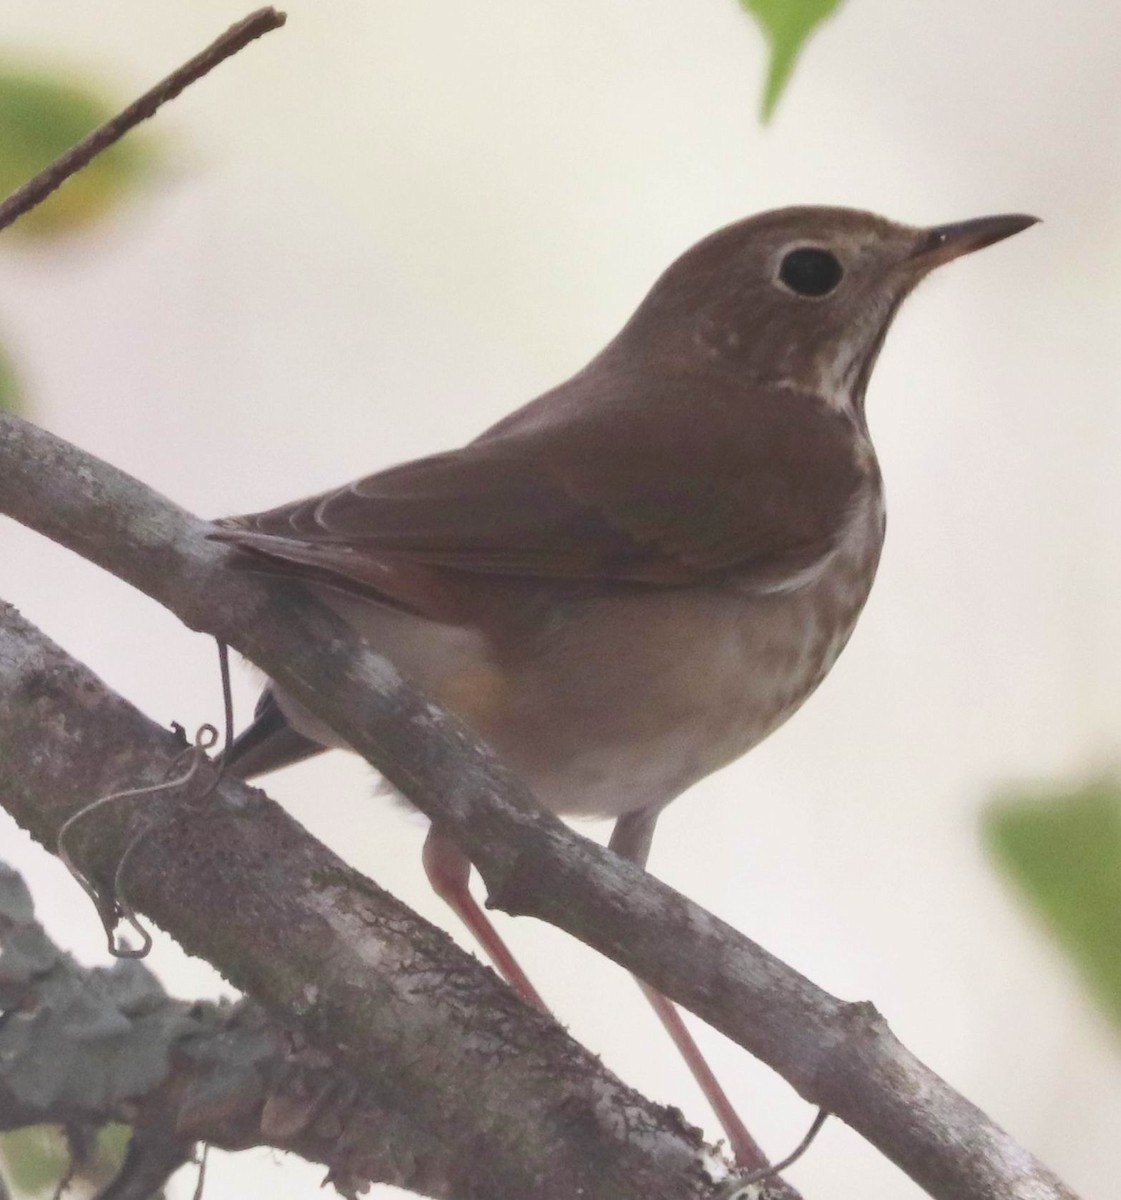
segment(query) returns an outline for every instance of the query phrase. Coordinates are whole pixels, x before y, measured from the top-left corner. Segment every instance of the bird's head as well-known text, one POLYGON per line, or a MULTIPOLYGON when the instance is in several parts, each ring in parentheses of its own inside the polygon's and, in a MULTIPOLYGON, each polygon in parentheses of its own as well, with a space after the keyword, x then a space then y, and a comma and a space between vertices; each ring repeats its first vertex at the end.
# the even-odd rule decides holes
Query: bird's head
POLYGON ((722 366, 762 383, 777 384, 820 395, 832 405, 858 405, 893 315, 907 295, 933 268, 1010 236, 1037 222, 1031 215, 999 215, 929 228, 903 226, 862 210, 806 206, 771 211, 740 221, 709 236, 677 259, 656 282, 623 335, 633 348, 636 334, 666 366, 705 370, 722 366))

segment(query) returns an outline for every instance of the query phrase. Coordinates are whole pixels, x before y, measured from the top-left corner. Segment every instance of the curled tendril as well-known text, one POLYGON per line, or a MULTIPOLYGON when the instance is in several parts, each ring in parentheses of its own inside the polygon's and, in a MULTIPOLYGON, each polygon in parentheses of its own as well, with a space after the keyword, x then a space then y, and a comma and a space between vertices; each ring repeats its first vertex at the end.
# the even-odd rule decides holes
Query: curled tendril
POLYGON ((117 863, 109 896, 103 896, 74 860, 67 843, 76 825, 112 804, 122 801, 178 790, 191 784, 205 765, 214 769, 197 798, 201 800, 212 794, 221 781, 232 738, 233 716, 227 647, 218 641, 219 657, 225 715, 225 743, 216 763, 211 763, 207 753, 219 743, 219 733, 214 725, 207 723, 200 726, 192 743, 173 759, 166 769, 164 779, 156 784, 117 791, 98 798, 71 815, 59 829, 56 846, 58 856, 93 903, 104 928, 110 954, 118 958, 143 958, 150 952, 153 942, 151 935, 141 922, 125 893, 124 878, 125 869, 137 847, 159 823, 159 818, 141 829, 126 846, 117 863), (134 948, 116 938, 116 924, 125 921, 140 939, 141 946, 134 948))
POLYGON ((748 1189, 776 1176, 797 1161, 810 1147, 830 1114, 823 1107, 817 1113, 808 1131, 792 1153, 777 1163, 736 1177, 728 1182, 720 1193, 720 1200, 752 1200, 748 1189))

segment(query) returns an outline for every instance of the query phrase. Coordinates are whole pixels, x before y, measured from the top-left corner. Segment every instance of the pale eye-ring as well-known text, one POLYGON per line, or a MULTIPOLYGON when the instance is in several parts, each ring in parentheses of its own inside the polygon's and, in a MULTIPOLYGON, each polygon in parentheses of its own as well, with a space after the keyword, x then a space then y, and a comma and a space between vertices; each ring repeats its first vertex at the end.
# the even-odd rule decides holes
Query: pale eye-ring
POLYGON ((778 279, 789 290, 801 296, 819 298, 829 294, 839 285, 844 273, 841 263, 830 251, 819 247, 803 246, 789 251, 783 258, 779 267, 778 279))

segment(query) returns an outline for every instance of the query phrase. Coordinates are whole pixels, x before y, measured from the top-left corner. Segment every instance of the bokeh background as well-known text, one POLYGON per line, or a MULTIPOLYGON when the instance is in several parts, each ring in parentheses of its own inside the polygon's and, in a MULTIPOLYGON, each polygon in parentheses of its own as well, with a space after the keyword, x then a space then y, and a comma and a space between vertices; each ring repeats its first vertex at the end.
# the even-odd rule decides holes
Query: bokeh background
MULTIPOLYGON (((650 869, 845 999, 873 999, 905 1042, 1090 1197, 1114 1194, 1121 1165, 1121 1061, 1116 1034, 1064 953, 986 855, 978 822, 994 790, 1059 786, 1115 766, 1121 742, 1121 550, 1119 546, 1121 191, 1121 8, 1097 3, 848 0, 810 41, 769 125, 758 121, 767 46, 734 0, 378 0, 290 0, 289 23, 186 94, 144 131, 150 155, 141 179, 96 223, 52 238, 0 240, 0 332, 29 415, 206 516, 254 510, 462 440, 576 369, 613 334, 669 259, 714 227, 753 211, 794 202, 843 203, 923 224, 1004 211, 1038 212, 1044 225, 938 274, 906 305, 869 389, 869 415, 889 490, 889 537, 878 584, 854 639, 816 698, 763 747, 685 796, 662 817, 650 869)), ((195 726, 220 714, 214 646, 117 581, 7 522, 0 524, 0 593, 157 720, 195 726)), ((0 54, 128 100, 244 13, 234 0, 0 1, 0 54)), ((561 1019, 628 1081, 718 1133, 629 978, 579 944, 534 923, 501 923, 561 1019)), ((370 770, 336 753, 273 778, 268 789, 319 836, 431 919, 454 927, 420 873, 424 822, 375 796, 370 770)), ((920 1191, 837 1121, 790 1175, 808 1196, 906 1200, 920 1191)), ((752 1128, 776 1155, 795 1144, 813 1114, 766 1069, 703 1027, 699 1034, 752 1128)), ((3 818, 0 854, 27 874, 49 931, 89 962, 105 957, 97 919, 64 870, 3 818)), ((275 1198, 312 1195, 320 1170, 263 1152, 212 1159, 207 1185, 212 1200, 267 1188, 275 1198)), ((211 970, 161 939, 150 961, 176 995, 214 997, 227 989, 211 970)), ((247 718, 256 683, 239 671, 237 708, 247 718)))

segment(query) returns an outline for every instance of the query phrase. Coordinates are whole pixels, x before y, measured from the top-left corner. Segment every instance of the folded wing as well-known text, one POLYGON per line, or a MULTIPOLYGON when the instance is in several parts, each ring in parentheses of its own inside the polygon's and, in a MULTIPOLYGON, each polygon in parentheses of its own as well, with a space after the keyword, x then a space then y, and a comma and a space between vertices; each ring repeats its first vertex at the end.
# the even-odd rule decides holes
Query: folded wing
POLYGON ((393 595, 393 580, 416 570, 677 586, 728 575, 746 586, 775 587, 832 552, 870 465, 857 456, 851 424, 815 397, 792 391, 676 379, 634 396, 617 389, 608 402, 570 406, 565 420, 510 419, 462 449, 406 463, 325 493, 263 512, 220 522, 214 536, 271 560, 279 568, 393 595))

